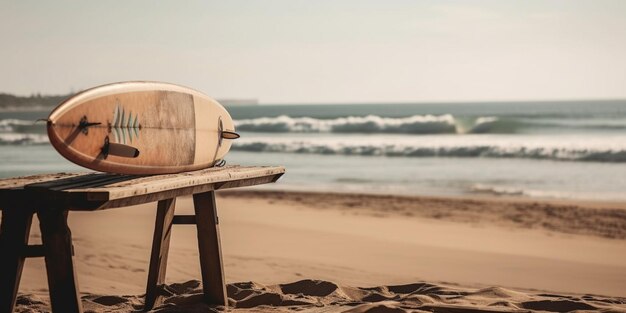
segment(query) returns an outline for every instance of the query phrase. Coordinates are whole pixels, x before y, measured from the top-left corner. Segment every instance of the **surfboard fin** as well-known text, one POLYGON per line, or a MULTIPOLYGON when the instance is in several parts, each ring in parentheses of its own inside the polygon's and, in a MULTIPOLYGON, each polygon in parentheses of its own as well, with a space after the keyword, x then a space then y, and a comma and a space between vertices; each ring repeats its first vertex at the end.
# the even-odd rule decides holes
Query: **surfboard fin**
POLYGON ((140 152, 139 150, 131 146, 123 144, 115 143, 110 143, 108 136, 105 139, 104 145, 101 150, 104 159, 106 159, 109 155, 113 155, 121 157, 131 158, 135 158, 139 156, 140 152))
POLYGON ((226 139, 236 139, 240 138, 240 135, 238 133, 230 131, 221 131, 221 138, 226 139))

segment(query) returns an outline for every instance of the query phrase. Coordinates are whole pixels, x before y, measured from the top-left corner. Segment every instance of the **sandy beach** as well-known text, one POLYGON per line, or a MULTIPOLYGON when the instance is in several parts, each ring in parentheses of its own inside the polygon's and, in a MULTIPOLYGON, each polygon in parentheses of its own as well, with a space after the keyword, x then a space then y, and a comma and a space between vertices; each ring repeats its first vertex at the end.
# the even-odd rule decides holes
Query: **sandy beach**
POLYGON ((626 313, 626 0, 513 1, 361 1, 141 1, 110 2, 100 1, 0 1, 0 197, 0 313, 51 313, 53 303, 57 313, 199 312, 348 313, 524 313, 566 312, 626 313))
MULTIPOLYGON (((430 311, 439 312, 548 311, 563 312, 575 310, 626 311, 626 204, 619 203, 555 201, 489 197, 455 198, 411 197, 245 190, 234 192, 218 192, 218 200, 222 246, 230 305, 237 311, 382 312, 430 311)), ((93 213, 71 213, 70 220, 75 246, 77 272, 86 312, 126 312, 140 309, 146 281, 156 204, 93 213)), ((200 302, 199 268, 194 227, 177 225, 173 230, 164 301, 154 312, 202 312, 221 309, 206 306, 200 302)), ((25 266, 18 301, 18 312, 44 312, 48 311, 47 288, 43 259, 28 259, 25 266)), ((177 203, 177 213, 191 213, 191 198, 180 198, 177 203)), ((35 224, 30 243, 41 241, 35 224)))

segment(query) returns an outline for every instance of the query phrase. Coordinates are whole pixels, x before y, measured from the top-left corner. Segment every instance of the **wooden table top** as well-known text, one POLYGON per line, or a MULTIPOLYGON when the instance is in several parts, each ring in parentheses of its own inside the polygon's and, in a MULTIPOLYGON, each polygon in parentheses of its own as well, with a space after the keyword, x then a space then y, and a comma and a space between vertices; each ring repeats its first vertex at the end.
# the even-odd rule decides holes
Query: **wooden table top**
POLYGON ((83 173, 67 173, 47 174, 4 179, 0 180, 0 209, 28 207, 35 209, 42 207, 54 207, 85 211, 105 209, 139 204, 215 190, 256 185, 276 182, 284 173, 286 168, 278 166, 247 166, 229 165, 229 166, 172 174, 144 176, 89 172, 83 173))

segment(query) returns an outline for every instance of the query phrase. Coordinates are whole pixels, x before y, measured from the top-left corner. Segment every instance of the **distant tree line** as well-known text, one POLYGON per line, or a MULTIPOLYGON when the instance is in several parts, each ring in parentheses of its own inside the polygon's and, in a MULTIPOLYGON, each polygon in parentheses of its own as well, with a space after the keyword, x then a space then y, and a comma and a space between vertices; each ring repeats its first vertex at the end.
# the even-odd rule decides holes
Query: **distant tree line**
MULTIPOLYGON (((18 108, 41 107, 54 107, 60 104, 64 100, 74 94, 74 92, 66 95, 42 95, 39 93, 33 94, 29 96, 20 96, 4 93, 0 93, 0 109, 5 108, 18 108)), ((226 106, 254 105, 258 105, 258 100, 254 99, 223 99, 217 101, 226 106)))
POLYGON ((12 94, 0 93, 0 108, 7 108, 12 107, 16 108, 37 107, 53 107, 58 105, 62 101, 71 95, 42 95, 38 93, 26 97, 13 95, 12 94))

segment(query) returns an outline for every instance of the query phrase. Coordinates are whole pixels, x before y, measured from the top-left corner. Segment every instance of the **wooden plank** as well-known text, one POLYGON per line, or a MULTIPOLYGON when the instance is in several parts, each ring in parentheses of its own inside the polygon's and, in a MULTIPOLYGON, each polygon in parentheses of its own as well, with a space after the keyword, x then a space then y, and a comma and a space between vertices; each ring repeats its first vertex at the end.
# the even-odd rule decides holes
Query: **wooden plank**
POLYGON ((219 230, 217 211, 215 200, 215 193, 213 191, 199 194, 194 194, 193 198, 197 224, 198 244, 202 278, 202 283, 205 300, 208 304, 227 306, 227 299, 220 243, 219 230))
POLYGON ((174 217, 172 223, 178 225, 196 225, 196 219, 195 215, 177 215, 175 216, 174 217))
POLYGON ((232 165, 231 166, 220 168, 211 168, 198 171, 175 174, 164 175, 144 176, 95 187, 81 187, 79 184, 89 182, 89 178, 68 178, 69 184, 65 182, 60 185, 54 182, 44 183, 26 184, 23 188, 30 189, 44 189, 49 190, 53 188, 64 194, 55 196, 60 197, 81 197, 86 198, 91 201, 105 201, 182 188, 207 184, 280 174, 284 173, 284 167, 243 167, 232 165), (73 195, 65 195, 64 193, 70 193, 73 195))
POLYGON ((100 188, 87 188, 83 189, 79 188, 67 190, 64 192, 88 194, 88 200, 97 201, 119 199, 144 194, 153 193, 188 187, 214 183, 281 174, 285 171, 283 167, 233 167, 229 168, 209 169, 172 175, 163 175, 148 177, 144 177, 100 188))
POLYGON ((152 250, 146 290, 146 294, 144 307, 144 311, 147 311, 159 304, 162 299, 159 295, 159 290, 165 282, 166 269, 170 242, 171 234, 171 229, 175 211, 175 198, 164 200, 158 202, 152 250))
POLYGON ((85 175, 90 173, 56 173, 54 174, 44 174, 27 176, 4 179, 0 180, 0 190, 7 189, 16 189, 23 188, 24 186, 29 184, 40 183, 48 181, 53 181, 59 179, 64 179, 69 177, 73 177, 85 175))
MULTIPOLYGON (((36 199, 37 203, 36 207, 62 207, 69 208, 72 198, 61 192, 66 189, 78 187, 83 188, 104 186, 108 184, 114 183, 134 178, 127 175, 122 175, 98 173, 93 173, 84 175, 40 183, 30 184, 22 191, 28 193, 31 199, 36 199)), ((14 194, 15 190, 11 192, 14 194)))
POLYGON ((21 253, 28 243, 33 214, 32 210, 12 209, 3 210, 0 231, 0 313, 12 313, 14 308, 25 259, 24 255, 21 253))
POLYGON ((44 257, 45 255, 44 246, 42 245, 29 245, 24 247, 22 251, 22 255, 26 258, 40 257, 44 257))
POLYGON ((216 190, 257 185, 261 184, 272 183, 283 174, 277 174, 277 175, 219 183, 217 184, 208 184, 171 190, 125 198, 108 201, 89 201, 85 199, 75 198, 71 204, 71 210, 85 211, 102 210, 141 204, 149 202, 153 202, 171 198, 216 190))
POLYGON ((39 210, 37 213, 40 221, 40 225, 45 253, 45 259, 52 310, 53 312, 76 313, 82 313, 82 305, 78 291, 78 285, 75 270, 73 264, 73 251, 71 233, 67 223, 67 219, 68 211, 52 208, 39 210))
POLYGON ((46 190, 58 191, 67 189, 78 188, 87 188, 102 187, 111 184, 127 180, 129 180, 139 177, 134 175, 121 175, 109 173, 91 173, 85 175, 70 177, 49 181, 28 184, 27 187, 31 189, 46 190))
MULTIPOLYGON (((105 187, 108 185, 129 180, 134 179, 138 176, 132 175, 103 174, 87 181, 72 183, 74 184, 67 184, 60 186, 56 186, 48 189, 52 190, 57 191, 75 188, 88 188, 105 187)), ((32 188, 32 185, 29 185, 29 188, 32 188)))
POLYGON ((5 180, 0 180, 0 185, 5 181, 13 181, 4 185, 17 186, 25 181, 48 180, 48 183, 25 184, 23 189, 0 189, 0 206, 14 206, 27 207, 39 204, 44 206, 67 207, 72 210, 97 210, 138 204, 213 190, 256 185, 273 182, 279 178, 285 171, 283 167, 244 167, 232 165, 224 168, 212 168, 199 171, 175 174, 148 176, 119 181, 99 180, 109 174, 99 174, 97 183, 106 185, 95 187, 65 189, 69 180, 70 185, 83 183, 89 186, 94 182, 87 178, 80 178, 84 176, 95 177, 87 173, 77 174, 59 174, 55 176, 38 177, 31 179, 26 179, 17 184, 13 179, 5 180), (65 182, 61 185, 50 182, 51 177, 64 177, 65 182), (50 190, 49 188, 61 188, 61 190, 50 190), (17 193, 24 193, 20 197, 17 193))
POLYGON ((97 180, 107 176, 109 174, 99 173, 89 173, 85 175, 74 176, 48 181, 33 183, 28 185, 29 188, 47 189, 62 188, 66 185, 70 186, 74 185, 79 186, 84 183, 87 183, 93 180, 97 180))

